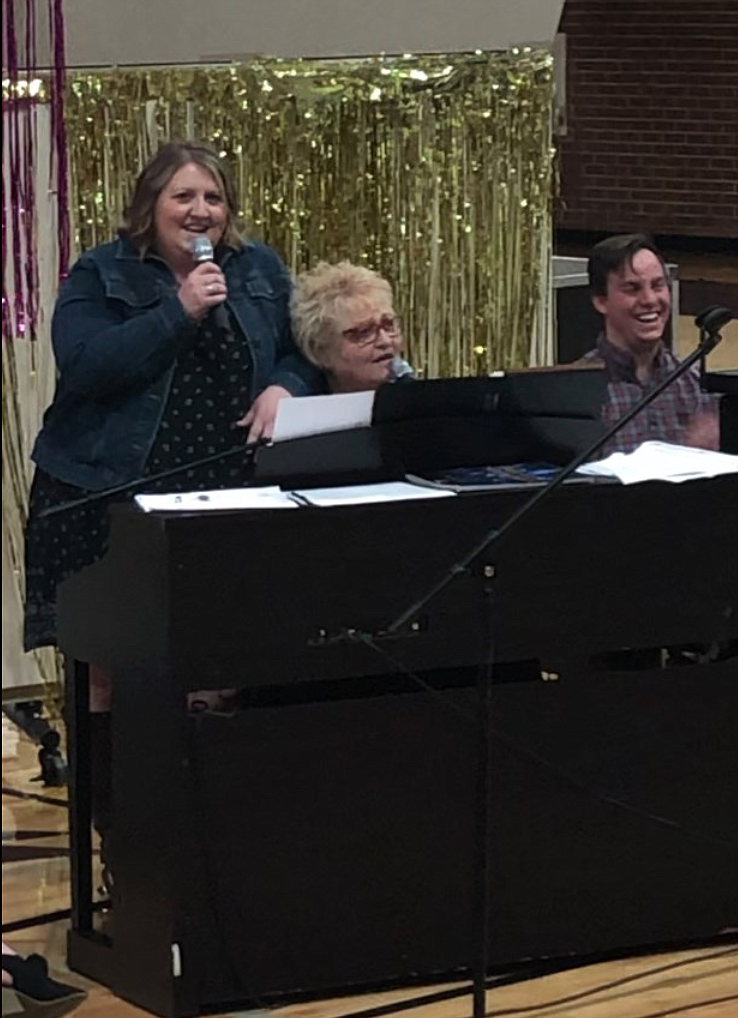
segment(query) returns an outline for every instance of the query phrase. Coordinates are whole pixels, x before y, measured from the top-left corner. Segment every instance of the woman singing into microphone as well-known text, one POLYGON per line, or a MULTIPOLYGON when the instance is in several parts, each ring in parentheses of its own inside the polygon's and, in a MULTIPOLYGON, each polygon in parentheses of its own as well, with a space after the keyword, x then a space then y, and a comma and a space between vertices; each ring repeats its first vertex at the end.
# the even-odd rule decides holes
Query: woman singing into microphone
POLYGON ((328 391, 336 393, 377 389, 385 383, 415 378, 414 370, 401 356, 403 337, 399 319, 395 311, 392 287, 387 279, 367 267, 344 261, 335 264, 322 262, 297 277, 291 305, 293 333, 303 354, 324 372, 328 391))
MULTIPOLYGON (((264 244, 241 240, 236 228, 237 198, 229 174, 214 150, 194 142, 165 144, 139 175, 119 238, 82 254, 60 291, 53 316, 52 337, 58 372, 56 391, 33 449, 35 465, 26 535, 26 572, 25 649, 56 644, 56 591, 61 581, 102 556, 107 546, 108 499, 95 499, 94 493, 179 467, 177 475, 145 485, 147 491, 195 490, 240 486, 243 482, 240 458, 216 457, 238 445, 238 421, 252 441, 270 434, 279 399, 320 390, 321 374, 295 349, 289 319, 290 278, 278 255, 264 244), (43 510, 86 497, 91 499, 77 507, 45 517, 43 510), (214 308, 229 322, 225 331, 214 320, 214 308), (207 259, 196 253, 207 241, 207 259)), ((109 677, 91 668, 91 707, 102 719, 93 729, 93 753, 100 761, 107 755, 109 677), (101 748, 94 752, 97 729, 101 748)), ((94 808, 98 828, 106 825, 107 767, 95 766, 92 782, 103 786, 94 808)))
MULTIPOLYGON (((227 451, 238 443, 233 424, 241 419, 252 441, 270 434, 279 398, 320 391, 320 373, 295 349, 289 320, 290 278, 278 255, 264 244, 241 240, 236 228, 237 200, 228 172, 212 149, 190 142, 165 144, 140 174, 118 239, 87 251, 72 269, 59 294, 52 322, 52 337, 58 372, 56 391, 33 450, 36 471, 32 487, 27 539, 26 649, 56 643, 55 587, 65 578, 101 556, 106 546, 107 503, 103 499, 41 520, 40 510, 227 451), (212 311, 225 308, 230 330, 217 329, 212 311), (213 253, 212 260, 195 260, 202 239, 213 253)), ((241 465, 232 458, 187 470, 145 490, 190 490, 241 485, 241 465)))

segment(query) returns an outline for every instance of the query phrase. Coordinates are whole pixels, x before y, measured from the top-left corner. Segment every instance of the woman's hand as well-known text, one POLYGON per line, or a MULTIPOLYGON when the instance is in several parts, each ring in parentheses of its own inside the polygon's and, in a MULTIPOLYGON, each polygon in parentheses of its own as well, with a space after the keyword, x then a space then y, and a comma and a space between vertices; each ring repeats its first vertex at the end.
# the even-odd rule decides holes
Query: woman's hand
POLYGON ((252 444, 261 439, 269 439, 272 435, 278 404, 281 399, 291 398, 291 393, 280 385, 273 385, 267 387, 255 400, 250 409, 241 419, 236 422, 239 427, 249 428, 247 439, 247 444, 252 444))
POLYGON ((190 317, 197 321, 201 320, 211 308, 223 303, 227 296, 227 287, 224 275, 220 268, 213 262, 204 262, 196 267, 184 280, 180 285, 178 293, 180 300, 190 317))

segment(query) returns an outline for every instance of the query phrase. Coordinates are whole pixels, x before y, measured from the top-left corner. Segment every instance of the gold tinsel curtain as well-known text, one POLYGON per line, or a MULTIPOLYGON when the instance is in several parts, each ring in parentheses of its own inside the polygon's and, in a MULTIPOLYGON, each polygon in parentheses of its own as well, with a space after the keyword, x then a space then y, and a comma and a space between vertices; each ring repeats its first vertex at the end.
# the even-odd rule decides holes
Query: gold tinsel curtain
POLYGON ((80 250, 113 237, 139 168, 162 140, 192 137, 215 143, 229 162, 239 186, 246 230, 275 246, 295 272, 323 258, 360 260, 386 275, 394 285, 411 361, 428 376, 477 374, 500 368, 547 362, 551 353, 546 327, 553 171, 551 120, 553 101, 552 56, 546 51, 524 49, 501 53, 371 59, 359 62, 258 59, 246 65, 112 70, 70 76, 66 103, 71 175, 71 211, 80 250))

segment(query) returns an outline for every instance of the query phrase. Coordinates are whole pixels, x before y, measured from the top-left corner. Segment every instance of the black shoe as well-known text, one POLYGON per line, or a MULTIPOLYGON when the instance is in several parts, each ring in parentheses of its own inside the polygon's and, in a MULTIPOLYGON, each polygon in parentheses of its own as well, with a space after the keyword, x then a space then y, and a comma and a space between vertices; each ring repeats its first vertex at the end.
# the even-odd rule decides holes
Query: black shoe
POLYGON ((84 1000, 87 995, 84 990, 57 982, 49 976, 47 962, 41 955, 33 954, 25 958, 18 955, 3 953, 2 958, 2 968, 12 977, 13 985, 2 987, 3 1018, 13 1018, 18 1015, 27 1018, 59 1018, 69 1012, 84 1000))

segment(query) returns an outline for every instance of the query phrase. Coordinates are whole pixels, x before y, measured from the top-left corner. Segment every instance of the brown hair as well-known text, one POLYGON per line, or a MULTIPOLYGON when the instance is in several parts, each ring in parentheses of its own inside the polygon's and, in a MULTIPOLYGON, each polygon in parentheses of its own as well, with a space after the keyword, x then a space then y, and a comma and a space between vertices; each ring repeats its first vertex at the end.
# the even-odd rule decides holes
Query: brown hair
POLYGON ((176 172, 187 164, 194 163, 212 175, 222 189, 228 213, 225 231, 221 243, 236 247, 240 246, 242 242, 236 223, 239 212, 239 205, 235 186, 229 172, 217 152, 208 146, 192 141, 179 142, 169 142, 161 146, 155 155, 148 162, 138 176, 130 203, 125 211, 121 229, 126 233, 143 256, 155 241, 154 212, 157 201, 161 193, 176 172))
POLYGON ((607 296, 609 275, 620 273, 626 265, 630 266, 636 254, 642 250, 651 251, 659 260, 664 270, 665 279, 670 276, 663 258, 650 237, 644 234, 628 234, 611 236, 597 243, 591 250, 588 262, 588 273, 590 288, 593 295, 600 296, 607 296))

